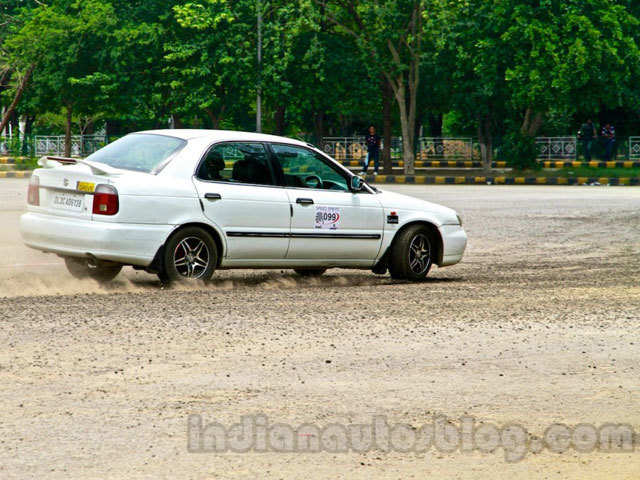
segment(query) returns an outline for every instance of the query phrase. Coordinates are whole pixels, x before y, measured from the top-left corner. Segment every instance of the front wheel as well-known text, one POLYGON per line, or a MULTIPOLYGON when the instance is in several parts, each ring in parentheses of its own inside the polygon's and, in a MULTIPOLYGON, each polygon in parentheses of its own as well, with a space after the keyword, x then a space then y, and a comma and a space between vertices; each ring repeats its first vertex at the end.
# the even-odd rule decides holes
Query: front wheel
POLYGON ((213 274, 217 265, 218 254, 215 242, 209 233, 198 227, 188 227, 177 232, 168 240, 164 250, 164 262, 165 270, 159 278, 171 281, 183 279, 208 281, 213 274))
POLYGON ((98 264, 86 259, 71 257, 66 257, 65 262, 67 269, 72 276, 78 279, 82 279, 91 278, 101 283, 106 283, 112 281, 120 272, 122 268, 122 265, 102 264, 98 264))
POLYGON ((430 270, 432 265, 435 252, 431 233, 428 228, 421 225, 416 225, 408 228, 400 233, 391 250, 389 270, 393 279, 406 279, 412 281, 419 281, 425 279, 430 270))

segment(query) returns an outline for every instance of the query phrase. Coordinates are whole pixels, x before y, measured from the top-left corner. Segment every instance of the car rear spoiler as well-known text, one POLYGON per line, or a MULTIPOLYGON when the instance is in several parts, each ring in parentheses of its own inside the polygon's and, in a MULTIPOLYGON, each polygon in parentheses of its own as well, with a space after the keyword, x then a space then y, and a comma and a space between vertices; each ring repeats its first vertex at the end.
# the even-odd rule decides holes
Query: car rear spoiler
POLYGON ((38 160, 38 165, 43 168, 55 168, 64 165, 82 164, 90 167, 94 175, 113 176, 118 176, 122 174, 120 170, 107 165, 82 159, 76 159, 67 157, 45 156, 38 160))

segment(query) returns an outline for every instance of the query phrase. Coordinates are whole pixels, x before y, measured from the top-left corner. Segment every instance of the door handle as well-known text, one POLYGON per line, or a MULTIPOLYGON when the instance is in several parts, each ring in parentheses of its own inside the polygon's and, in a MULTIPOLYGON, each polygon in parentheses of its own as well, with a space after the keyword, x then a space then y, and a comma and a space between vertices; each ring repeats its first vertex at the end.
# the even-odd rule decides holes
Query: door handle
POLYGON ((313 199, 307 198, 298 198, 296 201, 296 203, 303 205, 307 205, 314 204, 314 203, 313 199))
POLYGON ((205 199, 210 200, 218 200, 222 199, 222 198, 221 194, 215 193, 206 193, 204 196, 205 199))

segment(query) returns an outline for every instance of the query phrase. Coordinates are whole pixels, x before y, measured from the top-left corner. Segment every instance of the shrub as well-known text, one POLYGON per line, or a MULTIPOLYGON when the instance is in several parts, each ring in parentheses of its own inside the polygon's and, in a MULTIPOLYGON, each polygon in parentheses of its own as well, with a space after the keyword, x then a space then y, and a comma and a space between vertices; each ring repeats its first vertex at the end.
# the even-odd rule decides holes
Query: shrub
POLYGON ((533 169, 537 169, 541 166, 537 163, 538 150, 535 142, 535 138, 525 135, 519 131, 505 136, 503 145, 500 154, 501 160, 506 161, 509 166, 519 170, 533 169))

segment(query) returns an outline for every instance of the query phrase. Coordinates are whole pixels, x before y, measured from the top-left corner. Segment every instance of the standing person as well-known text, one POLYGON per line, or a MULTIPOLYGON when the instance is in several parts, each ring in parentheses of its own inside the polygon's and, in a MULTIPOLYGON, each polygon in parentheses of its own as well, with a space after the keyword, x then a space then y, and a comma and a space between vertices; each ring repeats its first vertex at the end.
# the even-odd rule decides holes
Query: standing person
POLYGON ((601 136, 603 137, 605 146, 605 161, 611 161, 615 147, 616 139, 616 135, 614 126, 608 123, 602 128, 601 136))
POLYGON ((378 134, 377 136, 375 127, 371 125, 368 130, 368 134, 365 138, 365 142, 367 147, 367 154, 362 174, 366 174, 370 161, 373 160, 374 162, 374 172, 377 176, 379 168, 379 158, 381 142, 381 138, 378 134))
POLYGON ((585 161, 590 163, 591 159, 591 153, 593 142, 597 136, 596 128, 591 119, 588 119, 587 122, 582 125, 579 134, 580 139, 583 145, 585 161))

